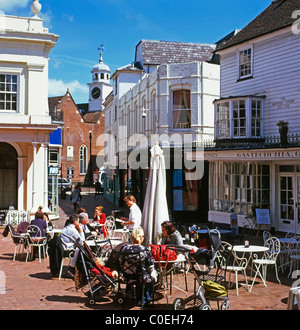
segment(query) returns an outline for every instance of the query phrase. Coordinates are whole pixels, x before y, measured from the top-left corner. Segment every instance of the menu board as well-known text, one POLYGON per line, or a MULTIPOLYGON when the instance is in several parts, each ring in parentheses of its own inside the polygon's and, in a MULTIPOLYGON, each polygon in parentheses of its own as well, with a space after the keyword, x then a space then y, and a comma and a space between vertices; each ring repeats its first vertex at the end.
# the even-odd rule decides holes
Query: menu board
POLYGON ((269 209, 256 209, 256 218, 257 224, 270 224, 270 218, 269 209))

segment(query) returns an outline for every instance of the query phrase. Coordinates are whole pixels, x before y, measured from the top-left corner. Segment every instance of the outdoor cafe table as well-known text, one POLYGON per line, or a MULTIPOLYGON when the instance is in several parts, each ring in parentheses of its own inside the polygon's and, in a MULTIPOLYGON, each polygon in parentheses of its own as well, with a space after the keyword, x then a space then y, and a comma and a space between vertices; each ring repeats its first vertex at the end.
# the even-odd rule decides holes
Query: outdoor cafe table
MULTIPOLYGON (((110 238, 110 240, 112 247, 114 247, 124 242, 120 239, 114 238, 110 238)), ((97 240, 91 239, 85 241, 86 243, 89 247, 93 247, 96 246, 95 242, 101 242, 101 240, 97 240)))
POLYGON ((179 285, 181 285, 181 281, 174 282, 173 279, 173 275, 175 268, 179 266, 177 265, 180 263, 185 263, 186 261, 185 256, 181 253, 177 255, 177 259, 175 260, 163 261, 155 261, 155 268, 157 269, 158 273, 158 283, 156 284, 158 288, 164 288, 164 292, 168 303, 168 298, 167 289, 169 286, 170 290, 170 297, 172 294, 172 288, 176 288, 178 290, 184 292, 187 296, 187 289, 188 291, 187 285, 186 272, 185 267, 183 268, 185 279, 185 290, 179 285), (168 275, 170 279, 170 280, 169 284, 168 282, 168 275))
POLYGON ((250 245, 247 247, 244 246, 246 245, 237 245, 233 246, 233 251, 237 253, 242 253, 242 257, 245 257, 247 260, 247 268, 251 270, 251 272, 255 270, 253 268, 250 264, 252 261, 253 257, 253 253, 264 253, 269 250, 269 247, 263 246, 254 245, 250 245))

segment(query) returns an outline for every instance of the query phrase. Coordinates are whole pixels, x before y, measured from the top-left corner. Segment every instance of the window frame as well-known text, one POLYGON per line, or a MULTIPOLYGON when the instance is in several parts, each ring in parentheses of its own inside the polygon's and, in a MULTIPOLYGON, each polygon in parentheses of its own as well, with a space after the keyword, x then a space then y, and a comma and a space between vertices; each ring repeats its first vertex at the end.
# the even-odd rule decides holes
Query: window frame
POLYGON ((81 175, 85 175, 87 174, 88 164, 88 149, 86 145, 84 144, 82 144, 79 149, 79 174, 81 175), (86 171, 81 171, 84 170, 86 171), (85 155, 84 153, 85 151, 85 155))
POLYGON ((237 51, 237 75, 238 81, 253 77, 253 58, 254 54, 253 49, 253 45, 247 45, 247 46, 240 48, 237 51), (250 61, 243 63, 241 63, 241 54, 244 53, 250 50, 251 54, 250 57, 250 61), (243 65, 245 66, 246 64, 250 64, 250 73, 242 75, 241 72, 241 66, 243 65))
POLYGON ((263 131, 264 109, 264 96, 259 97, 257 96, 249 96, 245 97, 237 97, 225 99, 221 99, 214 102, 215 106, 215 139, 230 139, 253 138, 261 138, 264 136, 263 131), (229 119, 225 117, 225 119, 220 116, 220 109, 223 104, 228 104, 229 114, 229 119), (240 105, 241 101, 245 103, 245 108, 234 108, 234 104, 240 105), (245 133, 246 134, 236 134, 241 132, 242 127, 245 133), (253 109, 253 102, 255 102, 256 107, 253 109), (240 125, 242 120, 244 121, 243 126, 240 125), (235 117, 234 112, 238 113, 235 117), (229 127, 226 127, 226 124, 229 125, 229 127), (228 135, 226 137, 226 131, 228 135), (241 112, 242 109, 244 113, 241 112), (257 105, 260 103, 260 106, 257 105), (255 117, 252 115, 255 114, 255 117), (252 134, 254 131, 254 135, 252 134))
MULTIPOLYGON (((191 129, 191 123, 192 125, 191 118, 192 113, 191 108, 191 91, 189 88, 185 87, 184 88, 180 88, 172 90, 172 104, 171 102, 172 110, 172 130, 176 131, 189 130, 191 129), (188 91, 189 93, 189 108, 174 108, 174 94, 181 91, 188 91), (188 127, 175 127, 174 116, 175 111, 185 111, 188 113, 189 113, 189 122, 186 123, 187 125, 188 123, 188 127)), ((185 123, 181 123, 184 124, 186 124, 185 123)))
POLYGON ((20 74, 16 72, 9 72, 1 70, 0 73, 0 103, 3 102, 5 104, 12 103, 12 101, 10 101, 6 100, 7 95, 15 95, 16 99, 15 103, 16 107, 16 109, 1 109, 0 107, 0 113, 12 114, 16 113, 20 113, 20 74), (11 82, 12 85, 13 83, 15 87, 16 85, 16 91, 8 91, 6 86, 9 82, 7 80, 7 76, 15 77, 16 78, 16 82, 15 83, 11 82), (5 76, 5 81, 3 82, 5 89, 6 90, 1 91, 1 83, 2 85, 1 79, 1 75, 5 76), (2 93, 3 94, 4 95, 4 99, 2 102, 1 98, 2 93))
POLYGON ((271 167, 271 163, 256 162, 227 162, 210 162, 209 165, 209 187, 209 210, 230 213, 234 211, 238 214, 249 216, 252 211, 252 207, 261 205, 265 208, 269 208, 271 204, 271 182, 270 177, 271 167))

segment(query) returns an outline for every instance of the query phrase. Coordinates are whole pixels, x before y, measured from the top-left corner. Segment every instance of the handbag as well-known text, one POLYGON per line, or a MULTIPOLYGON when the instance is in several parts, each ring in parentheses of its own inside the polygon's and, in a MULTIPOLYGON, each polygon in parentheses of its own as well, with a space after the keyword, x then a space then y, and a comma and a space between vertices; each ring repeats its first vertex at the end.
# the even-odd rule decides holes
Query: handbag
POLYGON ((176 251, 173 250, 168 248, 168 245, 161 245, 149 244, 149 246, 151 250, 151 254, 154 260, 159 262, 160 267, 165 268, 167 265, 169 261, 173 261, 177 259, 177 256, 176 251), (162 266, 161 261, 166 261, 165 266, 162 266))

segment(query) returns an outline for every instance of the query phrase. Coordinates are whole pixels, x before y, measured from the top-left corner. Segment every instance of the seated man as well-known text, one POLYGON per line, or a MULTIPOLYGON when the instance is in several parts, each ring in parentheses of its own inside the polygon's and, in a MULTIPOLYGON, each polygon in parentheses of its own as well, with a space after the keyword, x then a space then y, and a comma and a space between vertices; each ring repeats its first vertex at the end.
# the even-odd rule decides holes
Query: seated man
MULTIPOLYGON (((70 216, 67 223, 68 223, 61 232, 59 237, 61 245, 65 253, 69 253, 67 252, 76 249, 76 242, 77 242, 82 245, 85 238, 84 233, 82 228, 79 222, 79 215, 75 214, 71 216, 70 216)), ((71 262, 71 268, 70 266, 67 272, 73 278, 75 273, 75 269, 72 263, 71 262)), ((74 260, 74 264, 76 264, 77 255, 74 260)))
POLYGON ((85 212, 83 212, 79 214, 79 221, 82 228, 83 232, 85 236, 85 238, 87 238, 92 235, 94 236, 98 234, 97 233, 95 229, 89 224, 88 214, 85 212))

